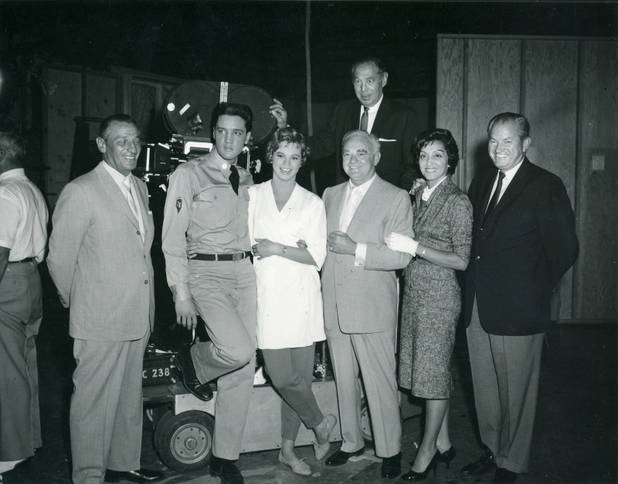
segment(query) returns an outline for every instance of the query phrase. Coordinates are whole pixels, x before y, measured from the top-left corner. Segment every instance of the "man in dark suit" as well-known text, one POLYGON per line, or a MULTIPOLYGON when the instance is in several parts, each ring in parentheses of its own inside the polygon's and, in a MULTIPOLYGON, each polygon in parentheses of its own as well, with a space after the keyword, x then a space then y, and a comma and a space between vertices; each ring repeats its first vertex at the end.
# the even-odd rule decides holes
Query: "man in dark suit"
MULTIPOLYGON (((416 133, 413 112, 404 105, 391 100, 383 95, 383 90, 388 81, 388 73, 379 58, 363 58, 354 63, 351 70, 353 87, 357 99, 344 101, 337 104, 328 127, 309 139, 312 160, 317 160, 335 154, 335 163, 331 166, 321 166, 318 170, 318 174, 323 184, 330 186, 343 182, 348 178, 341 165, 341 141, 345 133, 358 129, 371 133, 379 140, 381 148, 381 160, 377 168, 377 173, 381 178, 406 190, 410 188, 416 175, 413 162, 411 149, 416 133)), ((279 128, 287 126, 287 112, 281 103, 276 100, 270 108, 279 128)))
POLYGON ((150 253, 154 231, 152 212, 149 208, 146 184, 132 175, 141 147, 138 129, 130 116, 116 113, 102 121, 96 142, 103 159, 94 169, 69 183, 62 191, 55 207, 47 264, 63 305, 70 308, 69 332, 74 339, 75 370, 73 374, 74 390, 71 400, 70 425, 73 478, 75 484, 96 484, 126 480, 138 482, 153 481, 163 476, 160 472, 140 468, 142 433, 142 375, 143 357, 154 320, 154 300, 153 271, 150 253))
POLYGON ((575 261, 578 251, 573 212, 563 183, 557 176, 530 162, 525 153, 531 142, 528 122, 524 116, 514 113, 501 113, 492 118, 488 126, 488 151, 496 169, 473 180, 468 193, 474 208, 472 258, 467 271, 464 295, 464 310, 476 409, 481 440, 485 447, 480 459, 462 468, 463 476, 476 476, 495 470, 494 482, 514 482, 519 474, 527 471, 535 415, 543 338, 550 325, 550 302, 553 291, 563 275, 575 261))

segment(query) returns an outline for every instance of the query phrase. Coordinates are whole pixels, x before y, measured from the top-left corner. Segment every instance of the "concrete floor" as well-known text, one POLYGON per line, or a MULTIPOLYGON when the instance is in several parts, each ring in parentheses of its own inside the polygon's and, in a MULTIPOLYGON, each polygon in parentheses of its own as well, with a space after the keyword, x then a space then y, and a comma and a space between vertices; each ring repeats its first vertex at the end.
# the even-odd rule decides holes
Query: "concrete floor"
MULTIPOLYGON (((541 378, 541 387, 530 472, 519 479, 522 484, 549 482, 572 483, 616 483, 617 445, 616 408, 616 330, 614 325, 591 325, 564 325, 556 327, 548 334, 541 378)), ((4 484, 64 484, 70 482, 70 456, 68 434, 68 404, 72 389, 71 374, 73 367, 71 340, 67 337, 68 313, 57 305, 51 289, 45 304, 46 317, 38 340, 42 422, 44 446, 32 458, 4 476, 4 484)), ((380 461, 374 457, 370 449, 365 455, 339 468, 324 467, 312 457, 312 448, 306 446, 297 450, 315 472, 311 477, 297 476, 277 461, 277 451, 254 452, 241 455, 239 463, 248 484, 285 483, 340 483, 345 482, 368 483, 391 482, 380 478, 380 461)), ((459 468, 477 457, 479 450, 475 429, 465 342, 459 334, 453 364, 455 389, 451 404, 451 436, 458 453, 449 470, 440 464, 436 477, 430 476, 426 482, 462 482, 456 474, 459 468)), ((164 483, 214 484, 220 481, 201 471, 182 475, 166 468, 160 461, 152 445, 152 426, 147 420, 144 425, 143 466, 165 471, 164 483)), ((414 456, 416 443, 421 437, 421 416, 414 416, 404 420, 403 464, 405 469, 414 456)), ((487 477, 470 482, 491 482, 491 475, 487 477)))

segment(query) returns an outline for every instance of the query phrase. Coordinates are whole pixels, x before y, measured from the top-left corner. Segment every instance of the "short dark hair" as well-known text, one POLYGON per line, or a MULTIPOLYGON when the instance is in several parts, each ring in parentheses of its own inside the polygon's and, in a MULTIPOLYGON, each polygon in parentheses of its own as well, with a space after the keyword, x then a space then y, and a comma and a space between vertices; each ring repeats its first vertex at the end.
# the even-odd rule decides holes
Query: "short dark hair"
POLYGON ((375 64, 380 74, 389 72, 386 66, 380 58, 373 56, 367 56, 369 57, 364 57, 357 60, 352 64, 351 71, 351 75, 354 79, 356 69, 359 65, 367 63, 371 63, 375 64))
POLYGON ((421 150, 430 143, 438 141, 443 144, 447 154, 447 164, 448 162, 447 174, 453 174, 459 162, 459 154, 458 147, 454 138, 448 129, 434 128, 421 132, 417 138, 413 149, 415 163, 418 167, 421 150))
POLYGON ((137 124, 134 119, 134 118, 127 114, 121 113, 117 113, 107 117, 101 121, 99 128, 98 136, 104 139, 110 126, 114 122, 120 122, 133 124, 137 128, 137 124))
POLYGON ((304 164, 309 153, 309 148, 305 143, 304 137, 302 133, 291 127, 284 127, 276 130, 273 134, 267 145, 266 153, 268 162, 272 164, 272 159, 275 153, 282 143, 295 144, 299 145, 301 153, 301 166, 304 164))
POLYGON ((488 123, 487 131, 487 135, 489 136, 494 125, 509 122, 514 122, 517 126, 519 135, 521 140, 529 137, 530 130, 530 126, 527 118, 523 115, 518 113, 508 112, 504 112, 494 116, 488 123))
POLYGON ((223 115, 236 116, 241 117, 244 121, 247 132, 250 132, 252 128, 252 123, 253 115, 250 107, 244 104, 227 102, 218 103, 213 110, 211 116, 211 130, 215 129, 219 117, 223 115))
POLYGON ((20 137, 10 132, 0 132, 0 163, 5 163, 11 166, 21 166, 23 158, 25 157, 26 151, 23 142, 20 137))

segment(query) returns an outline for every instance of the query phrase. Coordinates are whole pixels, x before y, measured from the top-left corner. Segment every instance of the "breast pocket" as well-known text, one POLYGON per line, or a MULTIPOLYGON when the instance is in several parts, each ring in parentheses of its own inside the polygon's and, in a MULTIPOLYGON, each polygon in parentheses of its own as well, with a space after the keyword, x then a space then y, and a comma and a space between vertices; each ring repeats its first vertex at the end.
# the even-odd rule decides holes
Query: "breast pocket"
POLYGON ((231 201, 228 199, 226 191, 228 187, 209 187, 209 188, 195 195, 193 199, 192 210, 192 219, 194 223, 202 227, 207 227, 211 229, 221 228, 229 224, 233 208, 231 201))

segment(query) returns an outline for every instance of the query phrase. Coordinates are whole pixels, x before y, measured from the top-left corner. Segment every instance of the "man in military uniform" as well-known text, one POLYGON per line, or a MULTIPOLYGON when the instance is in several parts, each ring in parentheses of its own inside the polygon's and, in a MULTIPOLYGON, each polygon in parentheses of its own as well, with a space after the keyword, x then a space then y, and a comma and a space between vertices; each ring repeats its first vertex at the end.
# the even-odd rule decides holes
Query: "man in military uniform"
POLYGON ((210 341, 197 342, 180 353, 178 359, 185 387, 198 398, 209 401, 213 395, 208 382, 217 379, 216 415, 211 473, 222 478, 223 483, 243 483, 243 478, 235 464, 239 455, 253 382, 256 341, 256 292, 254 271, 251 263, 247 219, 248 197, 246 187, 252 183, 251 174, 236 165, 238 157, 250 137, 252 114, 248 106, 221 102, 213 111, 211 124, 214 147, 209 153, 180 165, 171 176, 165 205, 162 241, 168 283, 173 293, 178 324, 192 330, 197 325, 197 313, 204 319, 210 341), (187 257, 188 248, 192 255, 187 257))
POLYGON ((43 196, 37 187, 26 177, 21 161, 24 155, 24 149, 12 135, 0 131, 0 369, 0 481, 3 473, 10 470, 19 462, 33 455, 36 449, 41 446, 41 440, 37 362, 35 340, 42 318, 41 282, 37 266, 43 259, 47 237, 48 210, 43 196))

